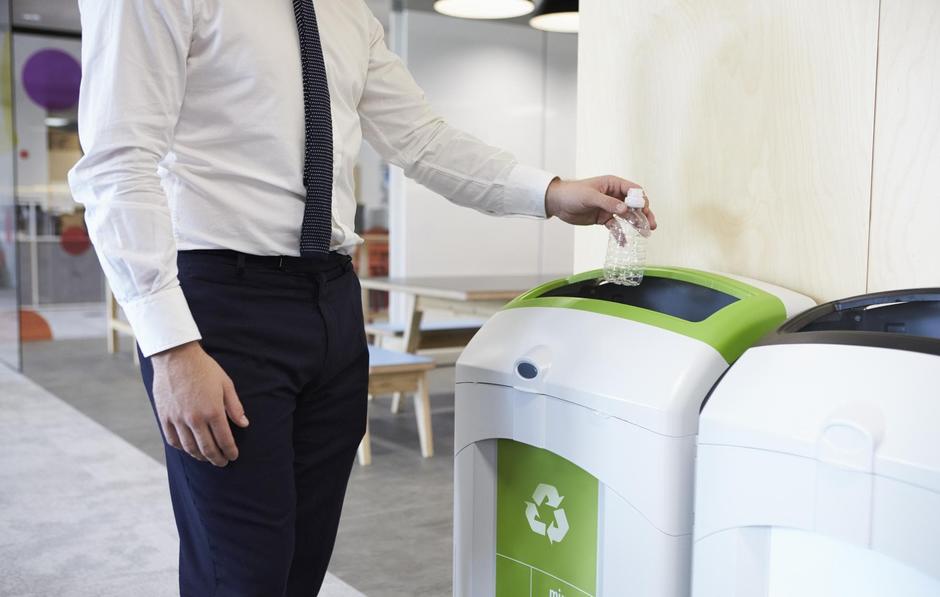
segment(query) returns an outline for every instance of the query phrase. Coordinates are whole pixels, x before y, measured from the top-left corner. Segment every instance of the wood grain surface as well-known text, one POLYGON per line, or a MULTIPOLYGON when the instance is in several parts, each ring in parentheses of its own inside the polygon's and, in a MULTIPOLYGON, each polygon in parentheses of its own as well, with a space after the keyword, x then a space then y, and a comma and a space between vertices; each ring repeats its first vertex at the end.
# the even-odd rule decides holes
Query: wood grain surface
POLYGON ((872 291, 907 287, 940 286, 940 108, 940 3, 935 0, 887 0, 882 3, 875 140, 869 286, 872 291))
MULTIPOLYGON (((585 0, 581 6, 578 149, 578 176, 619 173, 646 186, 661 224, 650 245, 650 262, 714 269, 766 280, 824 300, 859 293, 866 289, 877 52, 878 0, 792 0, 785 2, 754 2, 747 0, 585 0)), ((576 240, 576 271, 600 266, 606 246, 605 230, 579 230, 576 240)))

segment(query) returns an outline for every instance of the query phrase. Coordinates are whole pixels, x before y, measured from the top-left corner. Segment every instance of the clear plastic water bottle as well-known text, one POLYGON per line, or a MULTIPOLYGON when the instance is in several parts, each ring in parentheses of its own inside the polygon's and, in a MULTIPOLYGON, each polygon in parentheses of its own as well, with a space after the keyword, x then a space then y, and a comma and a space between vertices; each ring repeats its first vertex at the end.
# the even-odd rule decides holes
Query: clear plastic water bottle
POLYGON ((625 202, 629 209, 623 216, 615 215, 607 224, 610 233, 604 271, 604 278, 606 282, 629 286, 637 286, 642 282, 646 263, 646 250, 647 240, 650 235, 650 224, 643 211, 645 200, 643 190, 638 188, 630 188, 625 202))

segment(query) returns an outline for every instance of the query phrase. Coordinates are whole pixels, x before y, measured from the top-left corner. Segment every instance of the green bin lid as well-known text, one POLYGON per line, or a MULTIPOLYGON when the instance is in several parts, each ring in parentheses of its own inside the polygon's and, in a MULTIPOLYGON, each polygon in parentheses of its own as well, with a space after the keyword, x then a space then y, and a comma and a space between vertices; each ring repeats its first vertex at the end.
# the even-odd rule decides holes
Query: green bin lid
POLYGON ((595 270, 546 283, 518 297, 507 305, 506 309, 537 307, 576 309, 630 320, 654 326, 697 339, 714 347, 729 364, 761 338, 786 320, 786 309, 780 298, 766 291, 726 276, 692 269, 669 267, 647 267, 642 285, 630 287, 603 283, 603 270, 595 270))

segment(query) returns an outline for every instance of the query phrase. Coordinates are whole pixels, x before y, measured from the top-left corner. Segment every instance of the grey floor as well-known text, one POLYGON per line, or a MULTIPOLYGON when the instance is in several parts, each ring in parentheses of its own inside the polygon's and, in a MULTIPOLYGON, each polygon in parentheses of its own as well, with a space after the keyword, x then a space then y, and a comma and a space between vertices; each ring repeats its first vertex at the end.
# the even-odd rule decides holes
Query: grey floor
MULTIPOLYGON (((394 416, 388 411, 389 399, 378 399, 371 407, 370 420, 373 443, 373 466, 354 467, 330 572, 369 597, 434 597, 451 595, 452 472, 453 428, 453 368, 445 367, 431 373, 432 407, 436 457, 421 459, 411 401, 406 401, 404 412, 394 416)), ((129 353, 107 356, 102 339, 29 343, 24 346, 24 373, 38 384, 162 464, 163 450, 150 407, 129 353)))
MULTIPOLYGON (((129 595, 168 597, 179 594, 176 579, 178 544, 165 479, 165 468, 144 453, 18 373, 0 365, 0 499, 0 595, 7 597, 123 597, 129 595)), ((330 574, 324 584, 321 597, 363 597, 360 593, 330 574)))

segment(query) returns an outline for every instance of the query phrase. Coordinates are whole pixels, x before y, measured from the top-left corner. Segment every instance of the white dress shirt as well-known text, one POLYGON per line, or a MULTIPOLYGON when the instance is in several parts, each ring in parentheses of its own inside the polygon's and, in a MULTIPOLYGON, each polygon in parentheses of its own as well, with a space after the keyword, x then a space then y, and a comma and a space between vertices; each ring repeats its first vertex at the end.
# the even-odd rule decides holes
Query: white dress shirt
MULTIPOLYGON (((145 356, 201 338, 177 279, 176 250, 222 248, 260 255, 298 255, 305 196, 302 175, 304 155, 304 113, 298 33, 291 0, 79 0, 83 32, 79 129, 84 155, 68 176, 75 199, 85 206, 88 229, 115 296, 123 307, 145 356)), ((334 142, 334 176, 331 249, 349 254, 362 240, 352 231, 356 206, 353 174, 363 136, 390 162, 403 168, 407 175, 455 203, 487 213, 544 217, 544 195, 554 175, 517 163, 511 155, 452 128, 430 110, 422 92, 397 56, 387 49, 382 28, 362 0, 315 0, 331 98, 334 142)))

